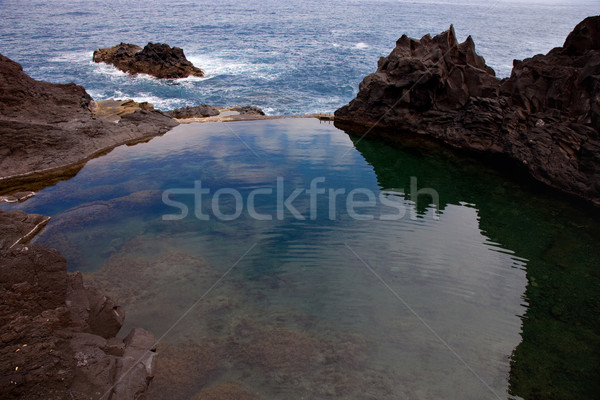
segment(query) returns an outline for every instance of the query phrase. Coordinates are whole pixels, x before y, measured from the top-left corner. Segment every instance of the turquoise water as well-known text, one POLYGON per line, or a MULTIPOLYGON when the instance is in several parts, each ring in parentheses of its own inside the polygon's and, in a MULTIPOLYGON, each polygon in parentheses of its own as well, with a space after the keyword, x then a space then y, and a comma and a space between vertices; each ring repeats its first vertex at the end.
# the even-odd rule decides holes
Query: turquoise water
POLYGON ((126 98, 150 102, 162 110, 203 103, 225 106, 253 104, 274 115, 332 112, 356 97, 359 82, 368 74, 375 71, 379 57, 388 55, 403 34, 418 38, 428 33, 437 34, 454 24, 459 41, 472 34, 478 51, 501 77, 508 77, 514 59, 524 59, 562 45, 566 37, 578 22, 600 11, 600 1, 506 0, 365 0, 293 1, 269 0, 253 3, 238 0, 210 1, 171 0, 167 2, 152 0, 117 1, 109 0, 99 2, 71 0, 45 1, 27 1, 3 0, 0 4, 0 53, 22 64, 26 72, 35 78, 60 83, 74 82, 84 86, 95 99, 126 98), (206 72, 206 78, 161 81, 144 76, 133 78, 111 67, 90 62, 96 48, 113 46, 123 41, 143 45, 150 41, 166 43, 183 48, 189 59, 206 72))
POLYGON ((161 337, 159 372, 154 382, 150 398, 211 398, 207 392, 241 387, 265 399, 311 398, 394 399, 492 399, 521 398, 592 399, 598 392, 600 342, 600 236, 597 212, 578 207, 509 179, 479 163, 432 144, 417 142, 394 147, 367 139, 360 142, 331 125, 312 118, 182 125, 148 143, 121 147, 88 163, 75 177, 45 189, 26 203, 2 206, 51 215, 53 219, 35 241, 57 248, 67 258, 69 271, 82 271, 89 280, 123 305, 128 315, 123 332, 140 325, 161 337), (195 184, 211 191, 198 200, 191 194, 195 184), (278 196, 289 199, 296 189, 303 191, 278 211, 278 196), (317 178, 316 188, 326 189, 312 199, 306 191, 317 178), (347 207, 351 191, 356 189, 353 207, 347 207), (179 206, 164 204, 164 193, 179 206), (189 210, 186 218, 178 218, 182 208, 189 210), (422 195, 410 197, 416 188, 422 195))

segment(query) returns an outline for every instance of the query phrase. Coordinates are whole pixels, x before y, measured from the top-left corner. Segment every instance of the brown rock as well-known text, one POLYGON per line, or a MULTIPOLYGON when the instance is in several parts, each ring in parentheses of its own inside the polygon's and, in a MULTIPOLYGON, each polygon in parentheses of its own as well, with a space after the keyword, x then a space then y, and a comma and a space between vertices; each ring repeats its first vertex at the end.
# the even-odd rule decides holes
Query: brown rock
POLYGON ((120 70, 134 75, 140 73, 145 73, 160 78, 168 78, 172 79, 193 76, 204 77, 203 71, 195 66, 187 60, 182 49, 177 47, 172 48, 166 44, 162 44, 148 43, 143 49, 136 45, 122 43, 118 45, 110 48, 102 48, 94 52, 93 57, 93 61, 98 63, 102 62, 113 65, 120 70))
POLYGON ((134 399, 144 394, 154 373, 154 337, 151 333, 135 328, 124 341, 114 337, 123 323, 124 313, 112 301, 93 288, 84 285, 80 274, 68 275, 66 271, 66 261, 57 251, 40 245, 10 244, 46 217, 18 212, 0 212, 0 278, 0 342, 0 397, 4 399, 97 399, 101 398, 134 399))

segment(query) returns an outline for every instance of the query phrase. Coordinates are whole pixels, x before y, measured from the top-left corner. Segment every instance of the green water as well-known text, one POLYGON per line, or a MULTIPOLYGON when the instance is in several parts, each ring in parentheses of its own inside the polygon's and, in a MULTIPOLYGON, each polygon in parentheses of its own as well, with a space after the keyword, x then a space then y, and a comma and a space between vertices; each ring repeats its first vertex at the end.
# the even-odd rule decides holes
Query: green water
POLYGON ((223 398, 237 389, 239 398, 288 399, 342 398, 347 399, 594 399, 600 391, 600 234, 598 213, 535 190, 475 161, 423 142, 392 146, 368 138, 360 141, 330 125, 310 118, 232 123, 181 125, 162 137, 131 147, 124 146, 87 164, 74 178, 43 190, 36 197, 16 207, 54 217, 36 241, 57 248, 67 258, 70 271, 78 270, 124 306, 128 314, 123 334, 136 325, 151 330, 160 339, 158 372, 149 398, 223 398), (278 209, 278 194, 286 198, 297 189, 308 189, 315 178, 325 191, 311 199, 304 191, 291 202, 298 215, 286 208, 278 209), (238 192, 243 204, 236 218, 217 219, 211 195, 224 188, 217 210, 226 216, 235 216, 238 210, 231 192, 238 192), (190 212, 184 219, 164 220, 165 215, 178 215, 179 208, 163 203, 164 190, 190 212), (354 200, 367 201, 370 192, 376 200, 357 206, 353 212, 347 208, 348 192, 360 188, 354 200), (198 201, 184 191, 193 189, 196 182, 212 192, 198 201), (257 190, 253 211, 266 218, 255 219, 247 206, 252 192, 257 190), (411 188, 438 194, 439 204, 429 195, 411 196, 411 188), (330 190, 346 191, 332 199, 330 190))

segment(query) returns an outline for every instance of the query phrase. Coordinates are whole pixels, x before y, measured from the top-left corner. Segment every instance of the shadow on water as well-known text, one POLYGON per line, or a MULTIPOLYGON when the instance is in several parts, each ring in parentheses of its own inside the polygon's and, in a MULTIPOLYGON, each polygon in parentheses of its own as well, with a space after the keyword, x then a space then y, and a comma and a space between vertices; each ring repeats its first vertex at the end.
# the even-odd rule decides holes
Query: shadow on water
MULTIPOLYGON (((361 140, 349 133, 357 149, 373 167, 381 188, 409 188, 411 176, 419 176, 419 188, 434 188, 439 194, 441 211, 451 204, 467 204, 477 209, 480 217, 480 228, 491 240, 515 251, 516 255, 527 259, 527 287, 523 299, 527 304, 527 311, 522 317, 522 342, 513 350, 509 381, 509 394, 527 399, 592 399, 600 393, 600 257, 600 219, 598 211, 584 207, 577 207, 546 191, 534 193, 525 179, 507 179, 504 174, 434 143, 413 138, 390 145, 374 140, 361 140)), ((424 211, 426 201, 419 200, 418 209, 424 211)))

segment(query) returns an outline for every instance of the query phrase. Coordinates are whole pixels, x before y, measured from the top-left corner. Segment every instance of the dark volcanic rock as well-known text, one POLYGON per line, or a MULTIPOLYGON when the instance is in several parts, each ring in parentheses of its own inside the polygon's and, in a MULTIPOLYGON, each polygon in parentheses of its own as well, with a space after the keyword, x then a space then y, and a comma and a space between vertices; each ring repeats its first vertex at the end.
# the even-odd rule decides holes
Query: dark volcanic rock
POLYGON ((132 74, 145 73, 160 78, 184 78, 190 76, 204 77, 204 74, 202 70, 194 66, 191 62, 187 60, 182 49, 177 47, 172 48, 166 44, 162 44, 148 43, 143 49, 136 45, 122 43, 111 48, 104 48, 94 51, 93 57, 93 61, 98 63, 102 62, 113 65, 120 70, 132 74))
POLYGON ((563 47, 554 49, 547 54, 515 62, 511 77, 502 81, 495 78, 494 73, 477 54, 471 38, 460 44, 456 41, 453 28, 433 38, 428 35, 419 40, 402 37, 388 57, 380 59, 377 71, 366 77, 360 85, 357 98, 335 112, 336 124, 342 127, 360 127, 370 129, 375 126, 394 131, 429 135, 454 147, 485 154, 496 154, 522 166, 537 180, 562 191, 600 204, 600 17, 590 17, 581 22, 568 37, 563 47))
POLYGON ((24 73, 20 65, 0 54, 0 186, 5 187, 28 178, 36 179, 53 175, 82 164, 87 159, 121 144, 145 139, 166 132, 178 123, 161 112, 132 107, 135 112, 118 116, 115 121, 93 114, 94 102, 82 87, 74 84, 59 85, 35 80, 24 73))
POLYGON ((215 116, 219 115, 219 111, 216 107, 209 105, 202 104, 202 105, 190 107, 184 107, 172 110, 166 112, 166 114, 173 118, 190 118, 199 117, 201 118, 206 117, 215 116))
POLYGON ((240 113, 240 115, 260 115, 264 116, 265 115, 264 111, 260 108, 256 106, 239 106, 231 108, 232 111, 236 111, 240 113))
POLYGON ((80 274, 68 275, 66 271, 66 261, 57 251, 40 245, 8 244, 47 218, 42 216, 0 211, 0 222, 2 226, 0 253, 0 295, 3 300, 0 309, 0 396, 4 399, 107 399, 135 399, 143 395, 153 375, 155 355, 153 351, 155 340, 152 334, 140 329, 134 329, 124 341, 114 337, 123 323, 124 312, 108 298, 93 288, 85 285, 80 274))

